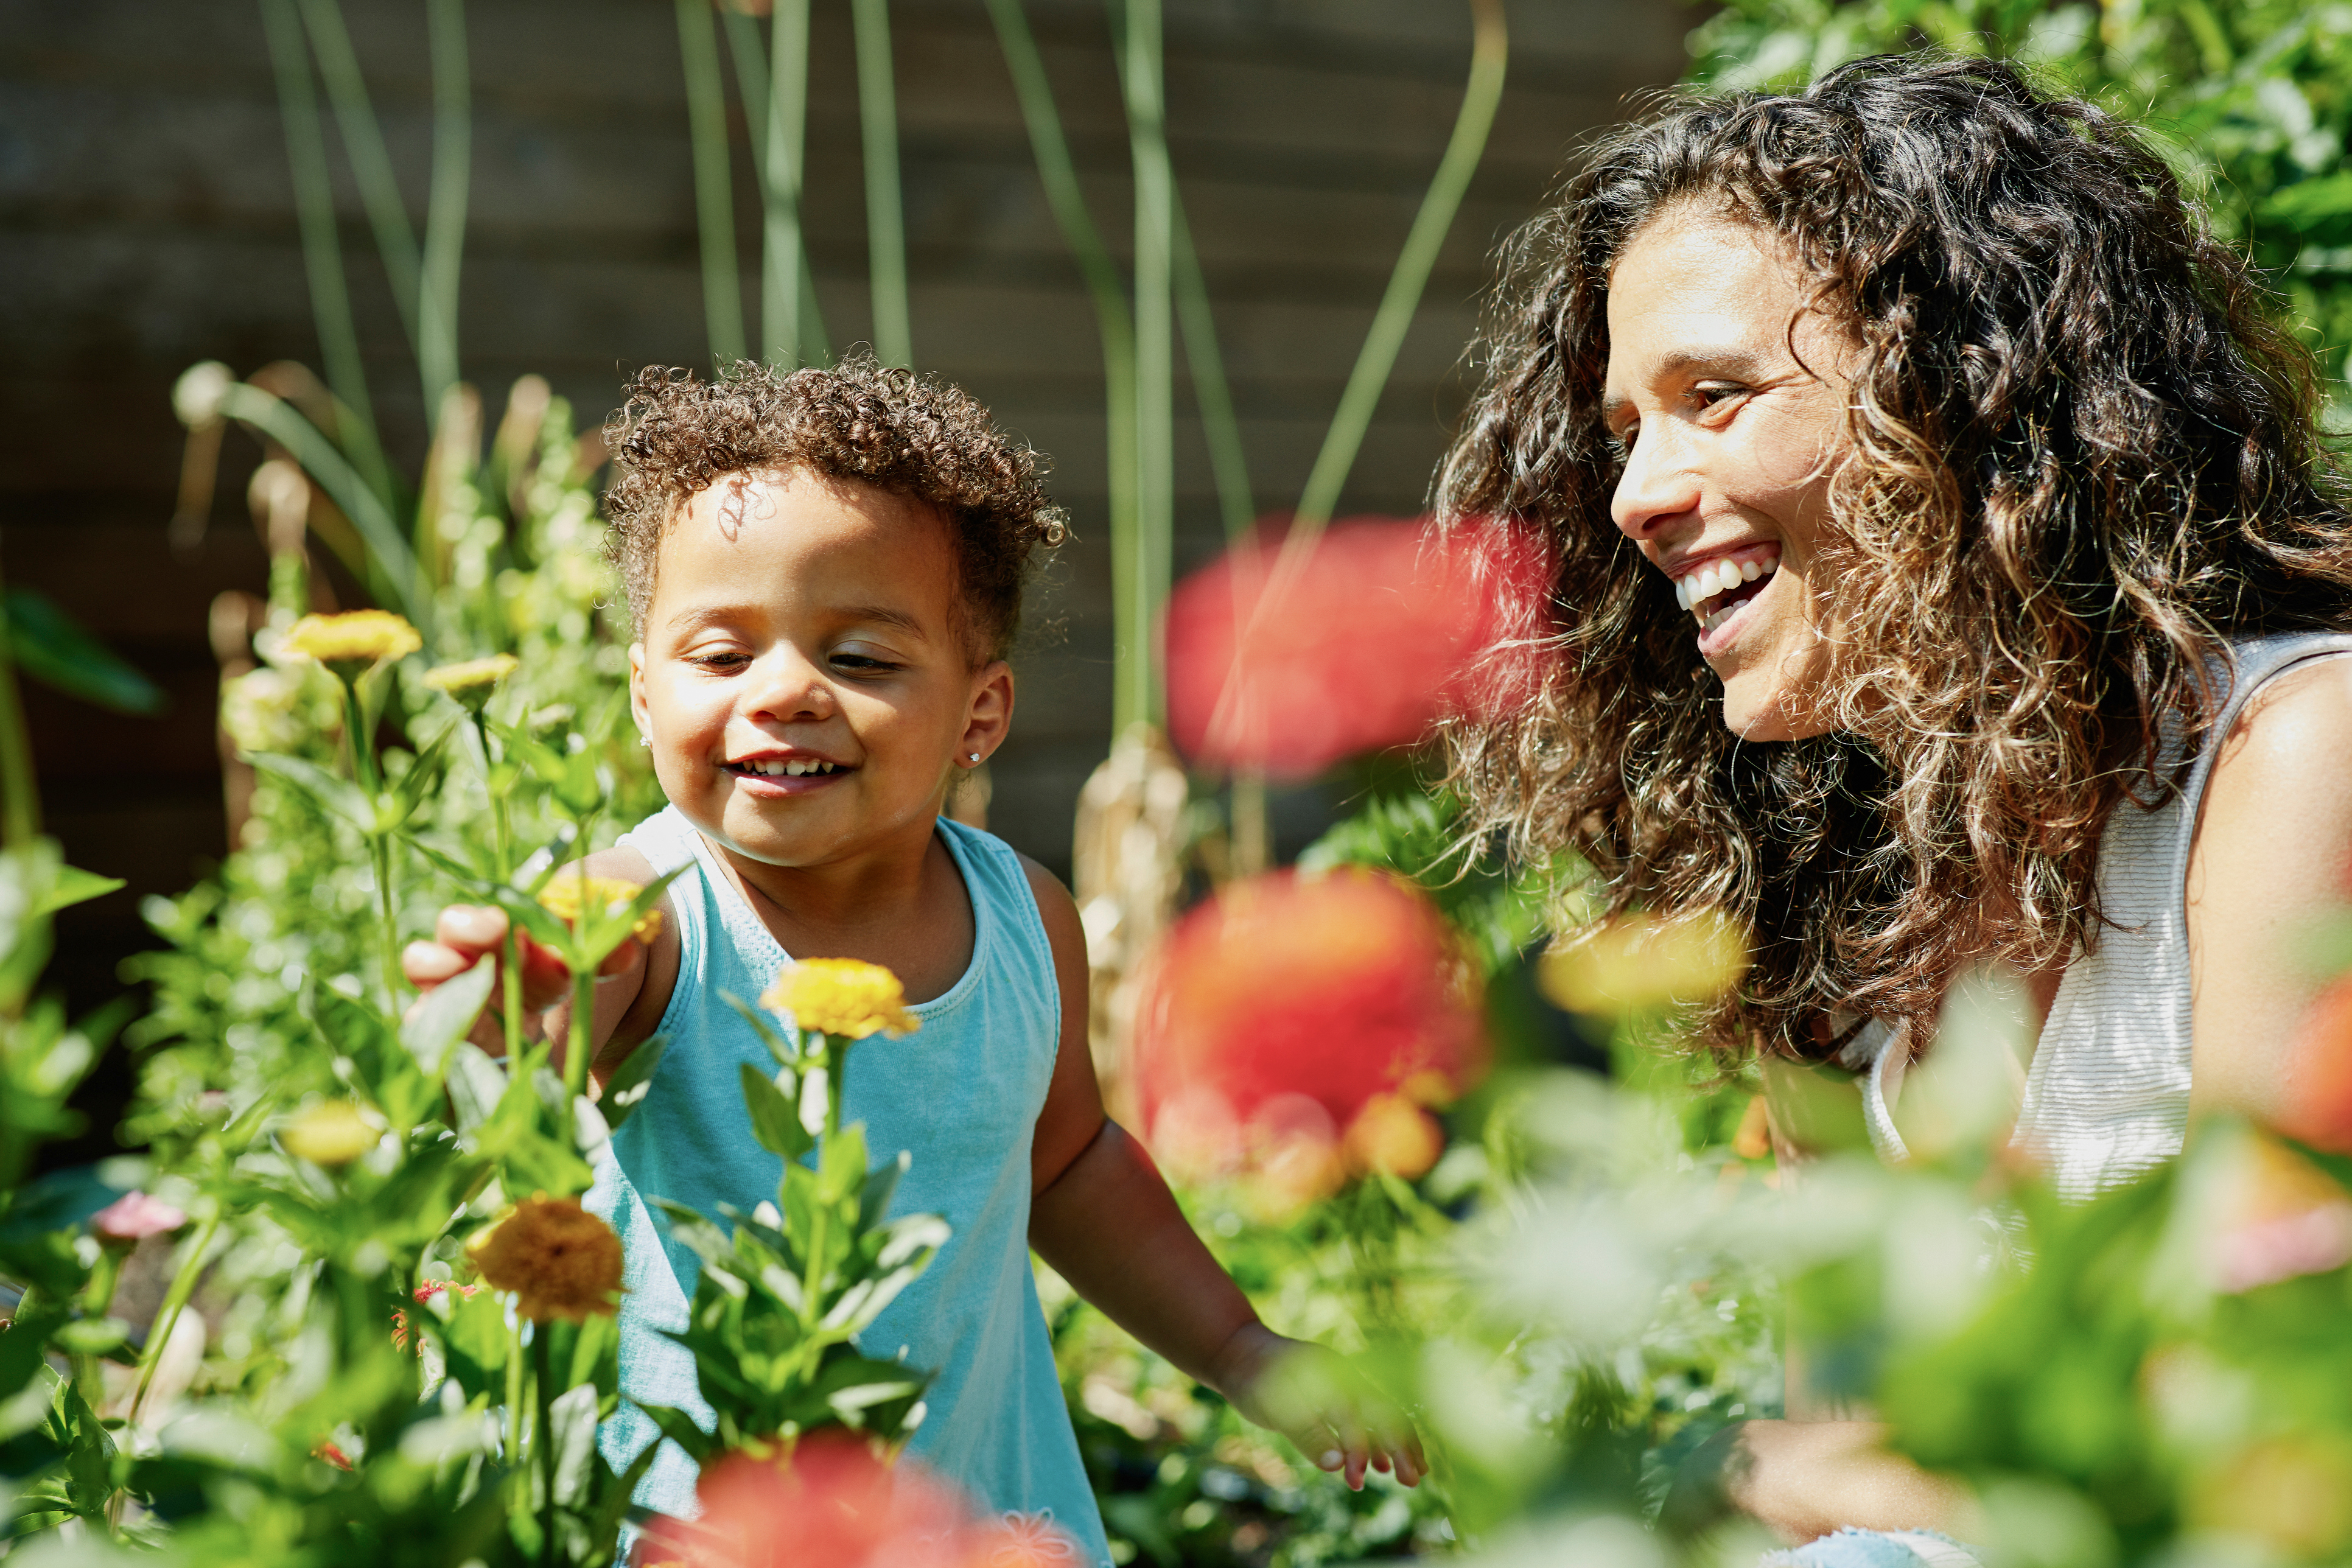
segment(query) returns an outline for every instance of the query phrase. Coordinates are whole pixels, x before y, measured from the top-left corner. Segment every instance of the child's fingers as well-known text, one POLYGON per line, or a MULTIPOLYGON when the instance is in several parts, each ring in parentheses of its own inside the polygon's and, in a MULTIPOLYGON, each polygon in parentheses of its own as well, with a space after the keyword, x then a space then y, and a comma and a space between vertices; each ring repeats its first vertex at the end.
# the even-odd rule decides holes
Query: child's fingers
POLYGON ((560 955, 523 932, 517 935, 526 1010, 535 1012, 549 1008, 569 994, 571 973, 560 955))
POLYGON ((401 967, 407 981, 420 991, 427 991, 471 968, 479 957, 478 953, 458 951, 445 943, 418 941, 408 943, 401 952, 401 967))
POLYGON ((1363 1487, 1371 1455, 1371 1447, 1366 1432, 1353 1413, 1349 1413, 1341 1418, 1339 1426, 1340 1445, 1344 1457, 1343 1477, 1350 1489, 1360 1490, 1363 1487))
POLYGON ((493 951, 502 943, 508 931, 508 919, 504 911, 490 906, 455 904, 444 908, 436 921, 435 941, 451 950, 475 956, 493 951))

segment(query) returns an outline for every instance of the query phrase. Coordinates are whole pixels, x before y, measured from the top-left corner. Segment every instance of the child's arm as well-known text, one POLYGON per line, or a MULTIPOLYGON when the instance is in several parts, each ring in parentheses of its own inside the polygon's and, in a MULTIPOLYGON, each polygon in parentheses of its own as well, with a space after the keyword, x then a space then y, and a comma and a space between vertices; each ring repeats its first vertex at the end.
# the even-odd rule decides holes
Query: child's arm
MULTIPOLYGON (((675 921, 665 896, 661 925, 650 945, 625 940, 601 965, 594 990, 590 1032, 593 1079, 599 1084, 656 1027, 675 984, 680 956, 675 921)), ((403 971, 421 993, 470 969, 481 959, 498 966, 508 930, 508 916, 494 907, 451 905, 436 919, 435 941, 411 942, 402 954, 403 971)), ((525 934, 520 934, 526 1038, 556 1040, 554 1065, 561 1071, 571 1012, 570 975, 557 956, 525 934)), ((589 856, 585 868, 590 876, 615 878, 642 885, 656 879, 651 867, 636 850, 618 847, 589 856)), ((495 1057, 505 1049, 499 985, 467 1037, 495 1057)))
POLYGON ((1027 868, 1053 951, 1062 1000, 1062 1031, 1055 1068, 1034 1132, 1030 1239, 1036 1251, 1087 1300, 1185 1373, 1221 1393, 1251 1420, 1281 1431, 1322 1468, 1344 1469, 1350 1487, 1360 1487, 1367 1468, 1391 1470, 1408 1485, 1416 1484, 1427 1466, 1408 1423, 1330 1351, 1273 1333, 1194 1233, 1144 1148, 1105 1115, 1088 1043, 1088 973, 1082 926, 1073 900, 1052 875, 1032 862, 1027 868))

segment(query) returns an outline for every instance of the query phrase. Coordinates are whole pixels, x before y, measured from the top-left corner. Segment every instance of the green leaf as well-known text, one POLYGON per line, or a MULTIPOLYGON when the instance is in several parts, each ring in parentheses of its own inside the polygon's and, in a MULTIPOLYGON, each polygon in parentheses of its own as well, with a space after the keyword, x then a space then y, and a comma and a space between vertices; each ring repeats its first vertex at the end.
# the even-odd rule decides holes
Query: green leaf
POLYGON ((814 1142, 802 1125, 796 1100, 748 1062, 740 1065, 743 1092, 755 1136, 763 1147, 787 1160, 795 1160, 814 1142))
POLYGON ((741 1016, 768 1047, 780 1065, 798 1068, 801 1064, 800 1053, 786 1043, 770 1021, 757 1009, 731 992, 721 990, 719 998, 741 1016))
POLYGON ((597 1389, 586 1383, 572 1386, 551 1402, 548 1432, 551 1444, 554 1500, 560 1507, 579 1510, 588 1500, 588 1491, 594 1469, 598 1406, 597 1389))
POLYGON ((375 815, 373 804, 356 785, 305 759, 278 753, 257 752, 247 759, 256 769, 295 785, 327 809, 365 833, 373 830, 375 815))
POLYGON ((453 1047, 445 1062, 446 1082, 450 1100, 455 1130, 462 1135, 472 1133, 493 1114, 509 1089, 509 1078, 497 1061, 470 1043, 461 1041, 453 1047))
POLYGON ((624 1059, 606 1082, 600 1103, 609 1130, 616 1132, 649 1094, 653 1076, 667 1046, 667 1037, 656 1035, 640 1044, 624 1059))
POLYGON ((37 897, 29 914, 33 917, 45 916, 118 890, 126 885, 123 879, 105 877, 69 866, 60 866, 51 885, 37 897))
POLYGON ((467 1034, 488 1001, 497 976, 494 963, 479 960, 467 971, 438 985, 425 994, 400 1027, 400 1038, 426 1077, 439 1079, 450 1047, 467 1034))
POLYGON ((28 588, 10 587, 0 600, 4 604, 10 652, 24 673, 60 691, 117 712, 144 717, 160 714, 170 705, 163 690, 90 635, 47 596, 28 588))
POLYGON ((668 1440, 675 1442, 698 1465, 718 1449, 717 1438, 698 1426, 687 1412, 670 1406, 651 1405, 639 1405, 668 1440))

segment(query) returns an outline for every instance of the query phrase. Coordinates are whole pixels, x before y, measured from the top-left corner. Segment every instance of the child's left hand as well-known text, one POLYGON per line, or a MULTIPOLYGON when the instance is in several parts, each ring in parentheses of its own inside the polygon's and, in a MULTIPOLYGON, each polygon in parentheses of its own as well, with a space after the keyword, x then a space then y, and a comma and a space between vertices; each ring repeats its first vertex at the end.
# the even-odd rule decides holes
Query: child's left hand
POLYGON ((1414 1487, 1429 1468, 1423 1447, 1403 1410, 1342 1355, 1321 1344, 1288 1339, 1254 1323, 1234 1336, 1215 1384, 1247 1419, 1282 1434, 1322 1470, 1342 1472, 1349 1488, 1360 1490, 1369 1469, 1389 1472, 1406 1487, 1414 1487))

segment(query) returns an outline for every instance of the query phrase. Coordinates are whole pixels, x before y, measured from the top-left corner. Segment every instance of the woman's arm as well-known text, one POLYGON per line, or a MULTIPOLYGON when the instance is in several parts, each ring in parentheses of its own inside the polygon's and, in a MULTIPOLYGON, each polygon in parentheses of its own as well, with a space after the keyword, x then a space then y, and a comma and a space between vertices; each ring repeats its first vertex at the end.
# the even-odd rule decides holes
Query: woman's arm
POLYGON ((2292 668, 2262 688, 2224 738, 2208 782, 2187 873, 2187 910, 2193 1019, 2191 1113, 2220 1108, 2263 1118, 2296 1094, 2290 1047, 2326 976, 2305 958, 2310 932, 2322 917, 2344 907, 2352 864, 2352 658, 2336 657, 2292 668))
MULTIPOLYGON (((625 940, 602 964, 593 995, 591 1079, 600 1086, 636 1046, 652 1035, 668 1001, 678 970, 680 950, 674 917, 664 896, 660 928, 650 945, 625 940)), ((509 922, 506 914, 494 907, 454 905, 441 910, 433 941, 411 942, 402 954, 404 973, 419 992, 428 991, 487 959, 495 968, 500 962, 509 922)), ((571 1016, 570 975, 556 954, 520 933, 525 1037, 556 1040, 554 1066, 561 1071, 571 1016)), ((646 884, 656 879, 651 866, 635 849, 618 847, 588 857, 587 874, 646 884)), ((494 1057, 505 1050, 499 990, 497 986, 467 1037, 494 1057)))
POLYGON ((1145 1149, 1105 1115, 1088 1040, 1088 973, 1083 930, 1071 897, 1049 873, 1030 862, 1029 874, 1053 952, 1062 1002, 1062 1028, 1055 1070, 1033 1142, 1032 1246, 1081 1296, 1184 1373, 1222 1394, 1252 1421, 1282 1431, 1326 1469, 1343 1469, 1350 1486, 1360 1486, 1367 1468, 1394 1470, 1400 1479, 1414 1485, 1426 1467, 1407 1423, 1370 1393, 1330 1352, 1273 1333, 1195 1234, 1145 1149))

